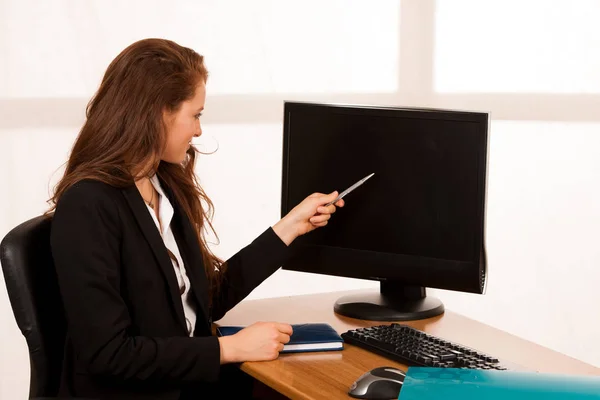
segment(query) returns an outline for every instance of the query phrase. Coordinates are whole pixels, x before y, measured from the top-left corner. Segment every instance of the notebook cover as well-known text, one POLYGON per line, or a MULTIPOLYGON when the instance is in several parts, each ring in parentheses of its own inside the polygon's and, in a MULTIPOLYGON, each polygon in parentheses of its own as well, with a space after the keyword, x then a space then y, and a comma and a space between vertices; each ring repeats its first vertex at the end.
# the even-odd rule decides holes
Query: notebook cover
POLYGON ((502 399, 519 400, 542 400, 600 399, 600 376, 585 376, 552 374, 533 372, 461 369, 447 368, 409 367, 398 400, 407 400, 461 399, 466 400, 475 399, 498 400, 502 399))
MULTIPOLYGON (((341 350, 343 347, 343 340, 333 327, 325 323, 306 323, 304 324, 292 324, 293 332, 289 342, 284 347, 282 353, 313 351, 320 351, 341 350), (318 345, 327 343, 340 343, 342 347, 311 348, 310 345, 318 345), (285 349, 290 345, 308 345, 301 349, 285 349)), ((216 328, 218 336, 225 336, 234 334, 245 327, 239 326, 221 326, 216 328)))

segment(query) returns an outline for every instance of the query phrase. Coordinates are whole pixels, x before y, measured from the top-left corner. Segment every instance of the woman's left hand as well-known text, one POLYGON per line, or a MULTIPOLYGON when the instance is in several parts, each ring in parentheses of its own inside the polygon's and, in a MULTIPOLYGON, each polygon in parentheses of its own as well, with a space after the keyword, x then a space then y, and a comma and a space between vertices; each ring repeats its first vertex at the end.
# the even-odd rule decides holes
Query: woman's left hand
POLYGON ((299 236, 303 235, 317 228, 327 225, 328 221, 336 210, 336 207, 344 207, 344 200, 340 200, 333 204, 326 206, 329 203, 335 200, 339 193, 335 191, 329 194, 314 193, 309 196, 294 208, 273 227, 276 234, 288 245, 299 236))

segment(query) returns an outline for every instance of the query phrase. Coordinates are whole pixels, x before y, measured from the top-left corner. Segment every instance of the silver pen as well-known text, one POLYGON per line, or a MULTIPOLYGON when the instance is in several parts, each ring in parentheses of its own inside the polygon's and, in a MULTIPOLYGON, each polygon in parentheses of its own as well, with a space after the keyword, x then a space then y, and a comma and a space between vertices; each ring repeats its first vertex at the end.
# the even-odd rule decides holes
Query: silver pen
POLYGON ((371 173, 371 174, 360 180, 354 184, 337 196, 337 198, 331 202, 330 202, 324 206, 328 206, 335 203, 340 200, 348 194, 364 183, 366 181, 374 175, 374 173, 371 173))

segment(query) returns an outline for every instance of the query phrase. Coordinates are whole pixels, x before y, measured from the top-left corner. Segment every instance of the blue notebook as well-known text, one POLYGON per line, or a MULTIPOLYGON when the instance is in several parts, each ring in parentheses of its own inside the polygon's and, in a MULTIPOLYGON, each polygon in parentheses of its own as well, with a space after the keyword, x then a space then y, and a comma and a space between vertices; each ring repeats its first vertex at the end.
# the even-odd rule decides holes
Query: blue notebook
POLYGON ((600 376, 584 376, 512 371, 480 370, 420 367, 409 367, 398 400, 436 400, 440 399, 485 400, 582 400, 600 399, 600 376))
MULTIPOLYGON (((339 334, 329 324, 323 323, 307 323, 305 324, 292 324, 293 332, 288 343, 284 345, 284 349, 280 353, 305 352, 326 351, 339 350, 343 350, 343 340, 339 334)), ((245 327, 240 326, 221 326, 216 329, 217 335, 222 336, 233 335, 245 327)))

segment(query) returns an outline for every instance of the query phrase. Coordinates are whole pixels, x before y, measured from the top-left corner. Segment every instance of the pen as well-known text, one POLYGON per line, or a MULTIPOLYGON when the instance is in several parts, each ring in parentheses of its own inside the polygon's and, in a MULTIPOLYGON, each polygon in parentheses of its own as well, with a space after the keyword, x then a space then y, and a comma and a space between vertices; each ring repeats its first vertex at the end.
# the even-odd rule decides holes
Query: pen
POLYGON ((360 180, 338 195, 336 199, 332 201, 324 206, 328 206, 335 203, 340 200, 365 182, 375 174, 371 172, 371 174, 360 180))

